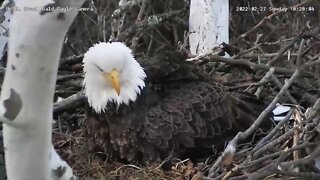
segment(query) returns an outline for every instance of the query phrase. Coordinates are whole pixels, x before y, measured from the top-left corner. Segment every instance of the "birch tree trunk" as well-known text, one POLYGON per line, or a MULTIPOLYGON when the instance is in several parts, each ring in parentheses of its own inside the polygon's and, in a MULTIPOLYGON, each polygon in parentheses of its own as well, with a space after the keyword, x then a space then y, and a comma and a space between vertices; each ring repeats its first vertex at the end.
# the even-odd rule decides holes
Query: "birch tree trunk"
MULTIPOLYGON (((53 179, 48 175, 54 172, 49 172, 49 160, 54 154, 50 153, 52 148, 51 141, 53 98, 60 54, 65 34, 78 12, 76 9, 81 6, 84 0, 57 0, 53 1, 47 0, 15 0, 16 6, 11 18, 10 29, 8 62, 2 90, 0 108, 0 116, 3 122, 5 158, 6 158, 7 177, 11 180, 42 180, 53 179), (74 8, 64 12, 62 8, 74 8), (40 10, 40 8, 48 8, 45 10, 40 10)), ((60 169, 63 172, 67 169, 60 169)))
POLYGON ((229 0, 191 0, 190 8, 189 27, 190 36, 189 37, 190 50, 192 54, 202 55, 211 52, 212 48, 218 46, 223 42, 228 43, 229 41, 229 0))

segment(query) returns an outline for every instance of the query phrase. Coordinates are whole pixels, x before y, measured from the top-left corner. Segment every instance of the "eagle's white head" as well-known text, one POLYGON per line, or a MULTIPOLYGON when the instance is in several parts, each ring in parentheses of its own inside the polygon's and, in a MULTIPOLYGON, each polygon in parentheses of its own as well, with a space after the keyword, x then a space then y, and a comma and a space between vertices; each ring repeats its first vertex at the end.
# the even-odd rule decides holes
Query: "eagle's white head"
POLYGON ((85 94, 88 100, 89 105, 98 113, 104 112, 108 103, 113 102, 117 104, 118 106, 123 103, 128 105, 130 101, 135 101, 138 96, 145 85, 144 80, 146 75, 143 69, 140 65, 134 58, 132 54, 131 49, 122 43, 119 42, 107 43, 102 42, 94 45, 85 54, 83 59, 84 73, 85 71, 84 80, 85 94))

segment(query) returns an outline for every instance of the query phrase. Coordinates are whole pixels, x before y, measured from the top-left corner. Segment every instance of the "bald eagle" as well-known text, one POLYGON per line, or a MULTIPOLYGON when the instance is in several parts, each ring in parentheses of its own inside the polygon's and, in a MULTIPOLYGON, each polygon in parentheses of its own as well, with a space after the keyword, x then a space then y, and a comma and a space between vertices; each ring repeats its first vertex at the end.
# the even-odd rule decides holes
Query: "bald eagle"
MULTIPOLYGON (((171 155, 178 157, 189 150, 212 149, 212 146, 223 142, 240 130, 244 130, 252 124, 265 107, 265 103, 256 99, 253 95, 242 93, 234 93, 227 91, 223 85, 214 81, 194 63, 185 61, 185 57, 182 53, 166 51, 155 56, 136 60, 133 55, 130 48, 120 42, 106 43, 97 43, 85 53, 83 60, 84 72, 85 72, 84 81, 85 94, 88 102, 88 109, 84 122, 88 138, 89 151, 101 151, 106 153, 110 156, 128 161, 153 162, 159 162, 171 155)), ((271 122, 265 121, 264 126, 269 126, 271 122)))

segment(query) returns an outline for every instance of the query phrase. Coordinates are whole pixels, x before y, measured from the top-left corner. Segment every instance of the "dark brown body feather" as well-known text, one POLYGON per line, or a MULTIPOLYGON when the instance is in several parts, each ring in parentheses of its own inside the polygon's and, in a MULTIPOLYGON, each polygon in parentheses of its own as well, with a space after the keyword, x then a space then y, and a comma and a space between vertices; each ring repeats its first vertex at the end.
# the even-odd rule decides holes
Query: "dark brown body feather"
MULTIPOLYGON (((89 149, 102 151, 113 157, 124 159, 128 161, 133 161, 150 162, 161 161, 172 153, 177 157, 188 149, 193 148, 210 149, 214 145, 219 144, 223 142, 238 131, 243 130, 250 126, 265 107, 264 103, 258 100, 253 96, 248 94, 237 94, 228 92, 221 84, 212 81, 194 64, 190 62, 185 62, 182 56, 176 53, 167 53, 158 56, 147 61, 141 60, 140 62, 147 74, 146 87, 136 101, 131 103, 130 106, 122 105, 118 108, 110 104, 106 113, 98 114, 89 108, 85 122, 89 144, 89 149)), ((271 122, 265 121, 264 126, 270 126, 271 122)))

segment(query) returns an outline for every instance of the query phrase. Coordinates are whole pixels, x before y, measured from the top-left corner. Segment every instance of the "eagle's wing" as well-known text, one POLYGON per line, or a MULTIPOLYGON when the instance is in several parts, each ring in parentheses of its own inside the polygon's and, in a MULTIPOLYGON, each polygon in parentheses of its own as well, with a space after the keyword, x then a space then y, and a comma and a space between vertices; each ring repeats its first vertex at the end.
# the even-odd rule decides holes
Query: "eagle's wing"
POLYGON ((166 155, 172 150, 198 147, 199 148, 209 148, 214 144, 220 143, 225 141, 227 137, 250 126, 265 107, 264 103, 256 99, 253 95, 247 94, 232 94, 225 89, 222 84, 211 81, 205 73, 194 63, 183 61, 182 56, 176 53, 174 54, 167 53, 162 56, 148 62, 144 62, 144 67, 148 76, 148 82, 150 86, 161 86, 159 87, 150 89, 156 89, 161 99, 155 105, 150 107, 146 115, 145 122, 140 135, 146 140, 142 150, 146 157, 150 157, 151 159, 158 158, 160 155, 156 153, 158 150, 166 155))

